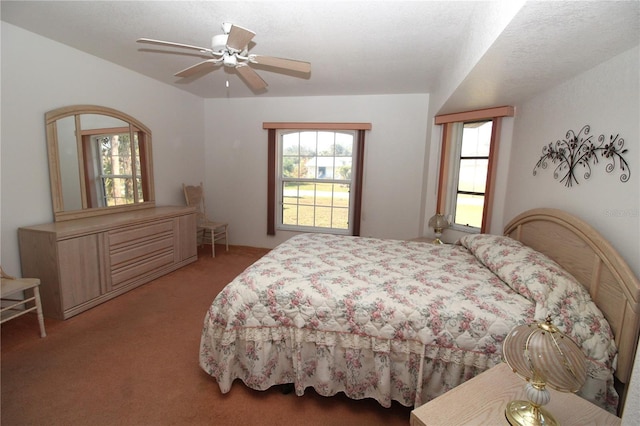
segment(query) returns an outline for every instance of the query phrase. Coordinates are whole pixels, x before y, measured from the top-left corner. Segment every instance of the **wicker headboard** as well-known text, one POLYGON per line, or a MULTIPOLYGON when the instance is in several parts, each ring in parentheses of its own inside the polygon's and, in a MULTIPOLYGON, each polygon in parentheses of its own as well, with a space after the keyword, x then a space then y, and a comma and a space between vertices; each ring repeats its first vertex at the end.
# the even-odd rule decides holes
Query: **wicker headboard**
POLYGON ((505 234, 552 258, 575 277, 587 290, 612 327, 618 349, 618 361, 615 376, 623 383, 628 383, 632 371, 640 329, 640 282, 616 250, 592 227, 580 219, 564 211, 553 209, 542 208, 527 211, 514 218, 505 228, 505 234))

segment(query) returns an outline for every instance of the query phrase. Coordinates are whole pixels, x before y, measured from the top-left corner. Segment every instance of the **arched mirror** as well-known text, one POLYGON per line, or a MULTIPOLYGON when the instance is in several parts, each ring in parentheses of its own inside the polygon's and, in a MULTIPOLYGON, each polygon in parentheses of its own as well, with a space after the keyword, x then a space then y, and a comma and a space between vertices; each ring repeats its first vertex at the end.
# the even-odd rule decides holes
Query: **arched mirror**
POLYGON ((151 131, 136 119, 122 112, 106 107, 87 105, 77 105, 57 109, 46 113, 45 118, 53 208, 55 220, 60 221, 151 207, 155 206, 151 144, 151 131))

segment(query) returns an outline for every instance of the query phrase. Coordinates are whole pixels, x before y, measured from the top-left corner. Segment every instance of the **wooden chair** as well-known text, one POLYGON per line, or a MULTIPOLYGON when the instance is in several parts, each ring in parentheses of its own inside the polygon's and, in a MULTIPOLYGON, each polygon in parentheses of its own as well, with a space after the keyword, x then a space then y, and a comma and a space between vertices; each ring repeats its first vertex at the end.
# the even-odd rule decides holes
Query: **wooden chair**
POLYGON ((37 278, 16 278, 6 274, 0 266, 1 284, 1 297, 2 302, 10 302, 12 303, 0 308, 0 313, 1 317, 0 324, 30 312, 36 311, 39 324, 41 337, 46 337, 43 314, 39 290, 40 280, 37 278), (8 297, 28 290, 32 290, 33 296, 28 298, 26 293, 23 299, 8 298, 8 297), (33 306, 28 306, 28 302, 33 302, 33 306), (9 311, 9 315, 4 313, 9 311), (16 309, 21 306, 23 308, 16 309))
POLYGON ((212 257, 215 257, 215 241, 224 240, 226 245, 226 251, 229 251, 228 236, 228 223, 214 221, 209 219, 206 214, 204 192, 202 183, 197 186, 183 185, 183 190, 187 206, 197 207, 197 228, 199 245, 210 240, 212 248, 212 257))

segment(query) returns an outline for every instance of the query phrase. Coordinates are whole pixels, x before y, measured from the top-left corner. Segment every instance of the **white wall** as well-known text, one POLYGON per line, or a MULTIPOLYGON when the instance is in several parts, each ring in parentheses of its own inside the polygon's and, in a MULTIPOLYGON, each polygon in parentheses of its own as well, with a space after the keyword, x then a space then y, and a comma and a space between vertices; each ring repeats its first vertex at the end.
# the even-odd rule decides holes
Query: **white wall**
POLYGON ((504 217, 507 222, 526 209, 537 207, 549 207, 562 209, 577 215, 593 226, 609 240, 630 265, 636 276, 640 276, 640 95, 639 76, 640 49, 636 47, 518 106, 515 123, 504 217), (533 169, 542 154, 543 146, 559 139, 564 139, 569 128, 577 132, 586 124, 591 125, 591 133, 596 143, 599 135, 604 134, 607 140, 611 134, 623 137, 628 151, 624 158, 628 161, 631 175, 627 183, 620 182, 618 168, 609 174, 605 170, 606 158, 593 167, 590 179, 584 179, 582 167, 578 169, 579 184, 568 187, 553 177, 554 164, 532 176, 533 169))
POLYGON ((1 90, 1 208, 1 264, 10 274, 21 275, 17 235, 18 227, 53 221, 45 139, 44 112, 63 106, 77 104, 93 104, 115 108, 135 117, 152 130, 156 199, 157 205, 184 204, 181 183, 204 180, 204 145, 203 100, 103 60, 2 22, 1 27, 1 90))
POLYGON ((425 94, 410 95, 383 95, 340 97, 223 99, 205 100, 206 141, 205 150, 207 174, 206 188, 208 213, 218 220, 228 221, 231 244, 265 247, 273 247, 291 236, 291 232, 277 231, 275 238, 266 235, 267 196, 267 131, 262 128, 262 122, 371 122, 372 130, 367 132, 365 146, 364 187, 362 210, 361 236, 406 239, 419 236, 421 222, 420 207, 429 97, 425 94))

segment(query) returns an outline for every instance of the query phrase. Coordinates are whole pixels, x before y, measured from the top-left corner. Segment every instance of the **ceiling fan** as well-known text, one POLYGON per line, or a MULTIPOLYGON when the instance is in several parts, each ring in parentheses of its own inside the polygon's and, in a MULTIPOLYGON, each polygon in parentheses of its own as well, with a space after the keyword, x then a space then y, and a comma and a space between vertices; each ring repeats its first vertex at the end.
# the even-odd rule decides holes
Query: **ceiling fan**
POLYGON ((203 54, 210 54, 212 58, 198 63, 174 74, 178 77, 189 77, 197 74, 207 69, 221 65, 235 69, 245 81, 249 87, 256 91, 265 89, 267 84, 249 65, 256 64, 304 73, 308 73, 312 70, 309 62, 252 54, 248 54, 248 45, 255 35, 254 31, 229 23, 222 23, 223 34, 212 36, 212 47, 208 48, 179 43, 143 38, 138 39, 137 42, 196 50, 203 54))

